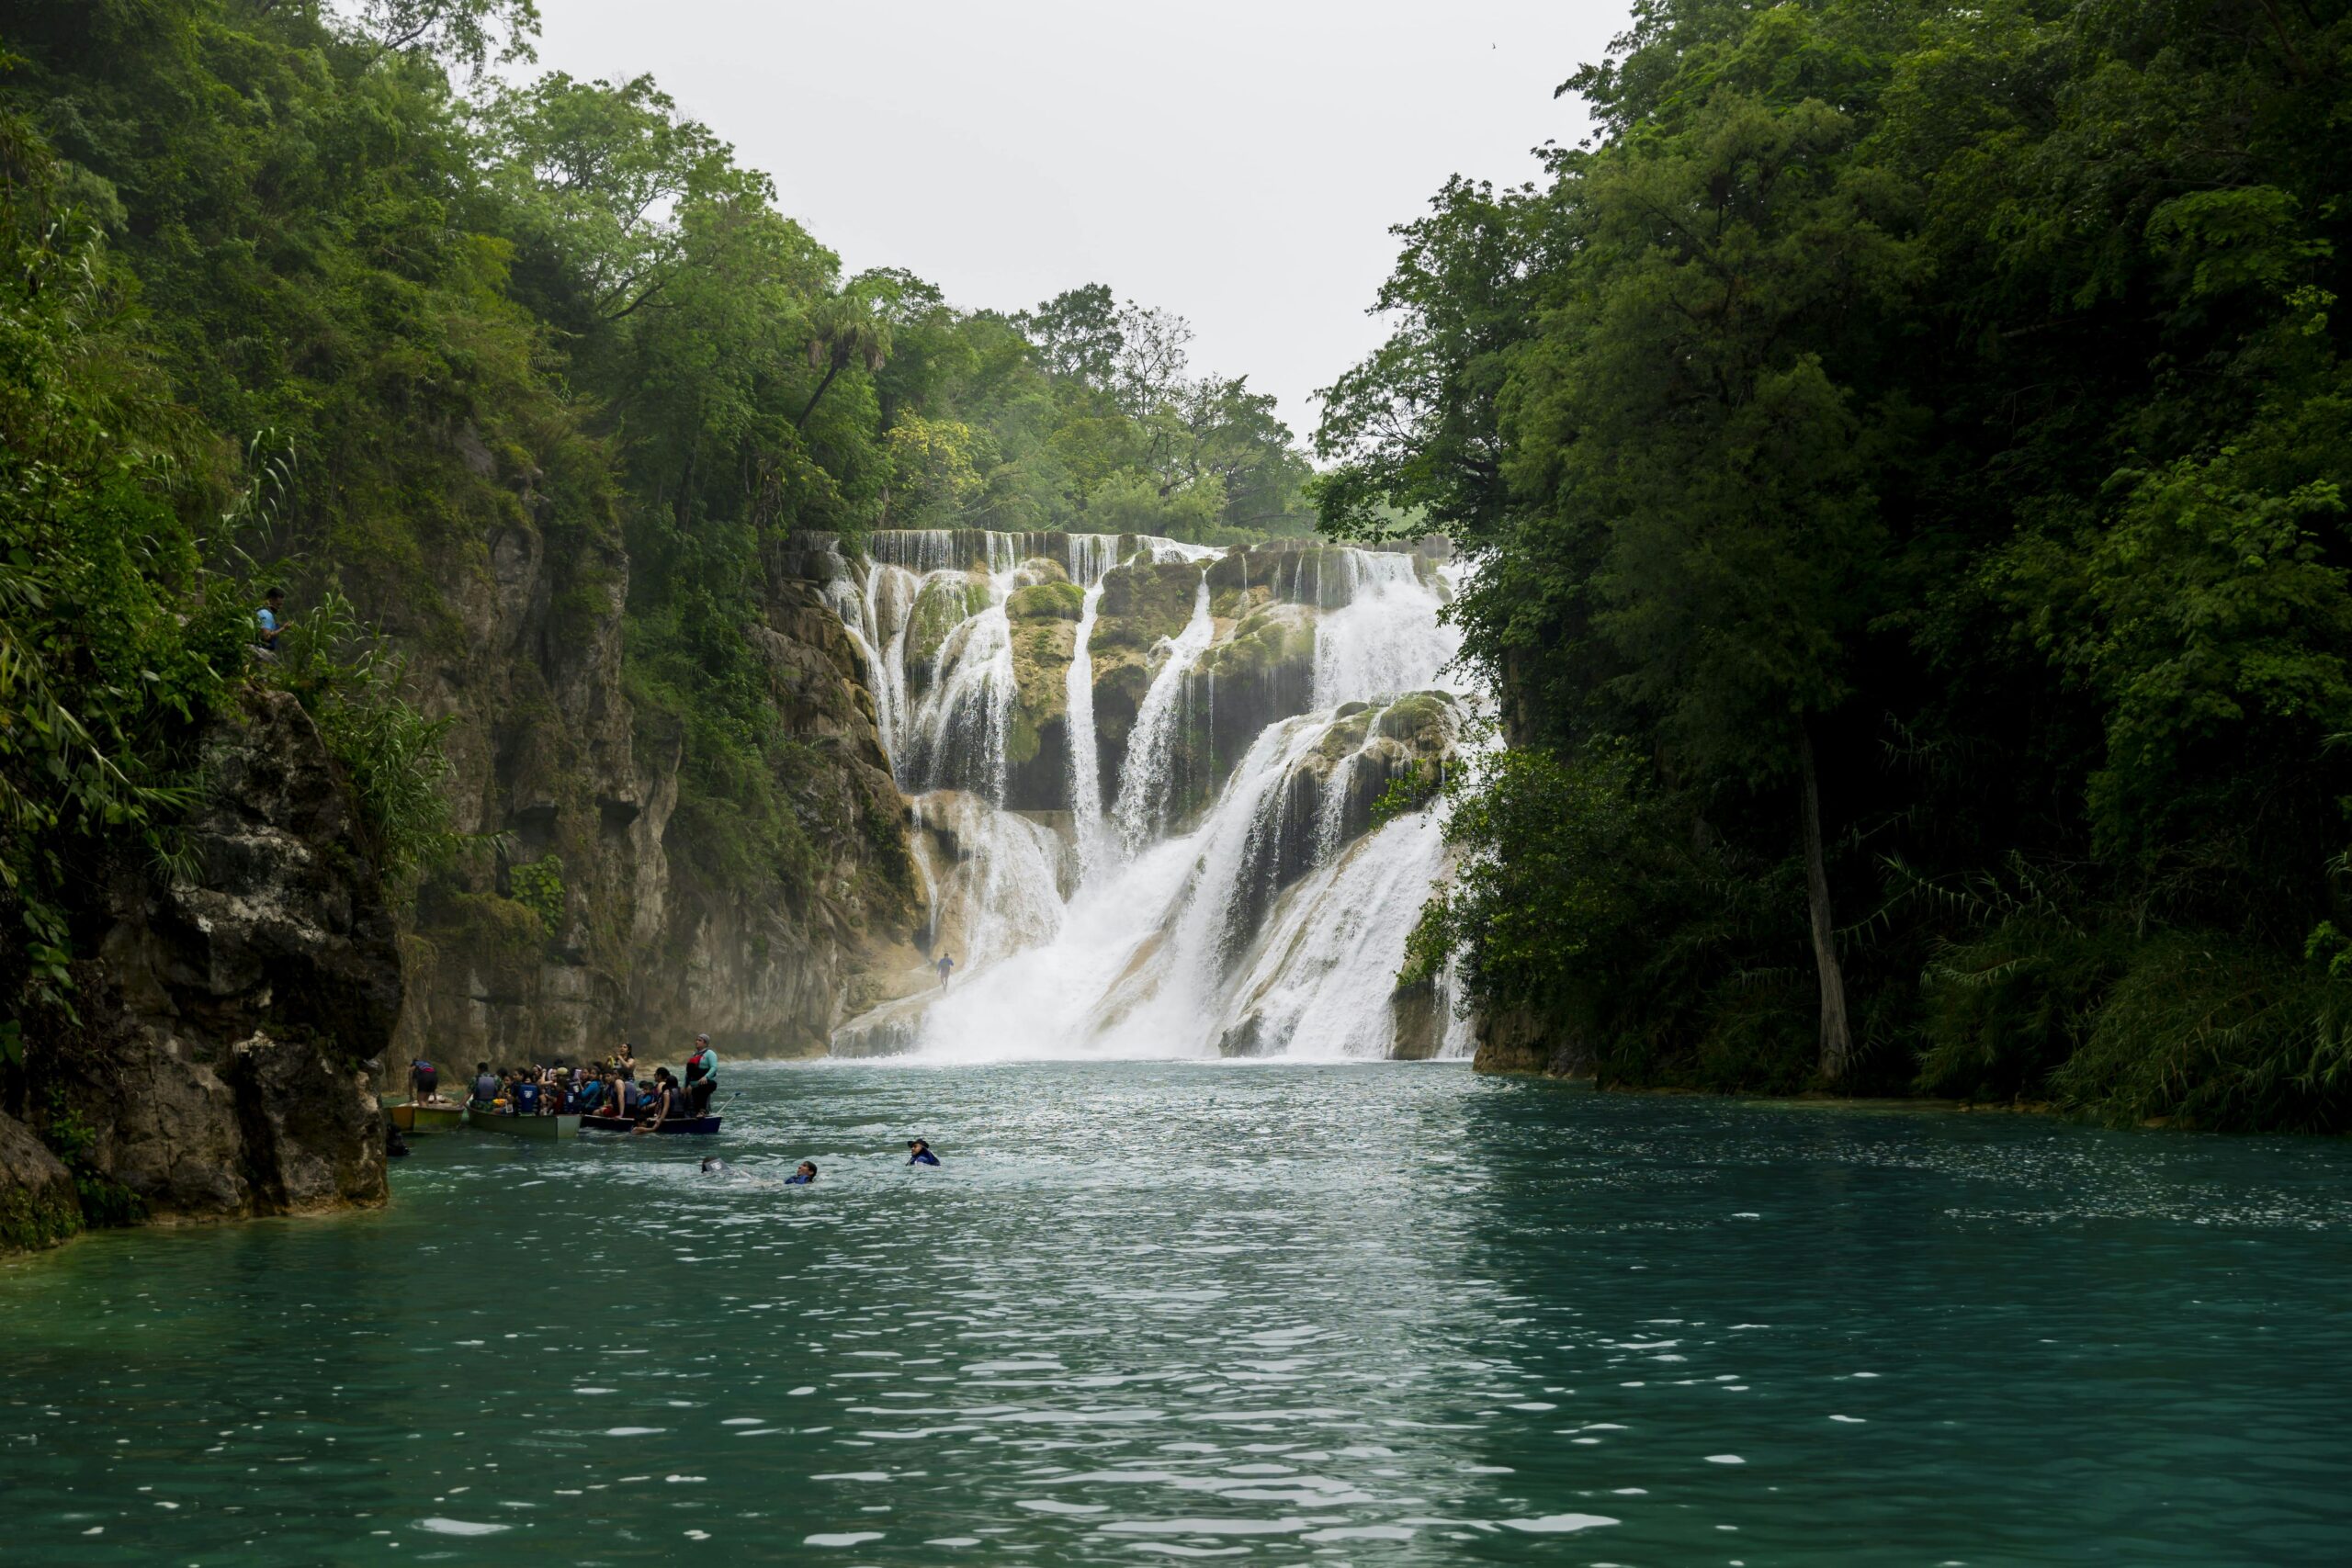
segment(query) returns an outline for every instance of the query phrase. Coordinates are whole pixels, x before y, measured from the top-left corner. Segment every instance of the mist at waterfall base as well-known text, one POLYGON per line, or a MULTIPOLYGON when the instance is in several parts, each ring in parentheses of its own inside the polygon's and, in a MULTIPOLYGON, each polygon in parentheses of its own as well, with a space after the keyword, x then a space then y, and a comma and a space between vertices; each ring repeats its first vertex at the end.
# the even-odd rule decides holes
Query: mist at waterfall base
MULTIPOLYGON (((1314 605, 1312 674, 1306 709, 1267 725, 1196 814, 1175 809, 1171 756, 1182 725, 1216 705, 1215 676, 1199 669, 1219 633, 1211 613, 1209 567, 1227 552, 1149 536, 968 535, 959 540, 938 532, 876 535, 865 561, 842 561, 830 593, 865 662, 880 737, 920 826, 945 829, 960 852, 944 864, 917 838, 918 870, 930 909, 957 908, 965 943, 951 987, 897 999, 848 1029, 867 1054, 910 1054, 930 1061, 1239 1055, 1324 1059, 1397 1055, 1391 1002, 1407 938, 1446 862, 1440 807, 1413 810, 1348 840, 1340 831, 1349 796, 1335 785, 1314 803, 1312 868, 1287 886, 1272 887, 1272 845, 1298 825, 1297 771, 1351 714, 1363 728, 1360 750, 1378 744, 1388 706, 1413 694, 1442 695, 1461 727, 1481 698, 1455 667, 1460 636, 1442 619, 1454 571, 1410 553, 1318 546, 1264 564, 1283 594, 1314 605), (1061 831, 1006 807, 1007 738, 1017 696, 1009 601, 1050 564, 1084 592, 1066 683, 1069 765, 1061 831), (1105 800, 1098 774, 1091 640, 1110 571, 1134 562, 1200 569, 1190 619, 1152 650, 1150 677, 1105 800), (920 682, 910 681, 910 634, 924 592, 983 588, 984 601, 943 637, 920 682), (1311 582, 1280 581, 1283 570, 1316 573, 1311 582)), ((1430 1055, 1468 1055, 1472 1034, 1440 982, 1441 1037, 1430 1055)), ((1351 780, 1351 753, 1331 775, 1351 780)))

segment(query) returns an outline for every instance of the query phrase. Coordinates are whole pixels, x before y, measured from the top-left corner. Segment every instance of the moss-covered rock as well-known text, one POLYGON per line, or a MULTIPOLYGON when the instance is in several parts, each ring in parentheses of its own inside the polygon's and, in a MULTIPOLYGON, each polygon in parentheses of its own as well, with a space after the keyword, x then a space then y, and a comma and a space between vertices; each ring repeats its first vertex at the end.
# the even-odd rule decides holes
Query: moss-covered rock
POLYGON ((1161 640, 1175 637, 1190 621, 1202 576, 1200 566, 1185 562, 1157 563, 1139 558, 1105 574, 1091 647, 1099 650, 1132 649, 1147 654, 1161 640))
POLYGON ((1418 692, 1402 695, 1379 714, 1374 728, 1376 734, 1397 740, 1423 757, 1436 757, 1449 751, 1456 740, 1459 725, 1459 703, 1452 694, 1441 692, 1418 692))
POLYGON ((984 574, 936 575, 923 581, 910 615, 906 657, 909 687, 920 691, 928 685, 939 650, 956 626, 988 607, 991 589, 984 574))
POLYGON ((1261 604, 1251 605, 1242 617, 1203 655, 1198 668, 1224 683, 1267 677, 1286 665, 1311 673, 1315 647, 1315 616, 1309 609, 1287 604, 1261 604))
MULTIPOLYGON (((1018 810, 1065 810, 1069 805, 1068 674, 1074 655, 1077 631, 1075 621, 1052 616, 1015 618, 1011 630, 1016 698, 1006 740, 1007 781, 1005 805, 1018 810)), ((1049 585, 1077 594, 1068 584, 1049 585)), ((1042 587, 1021 591, 1025 593, 1047 592, 1042 587)))
POLYGON ((68 1168, 23 1124, 0 1113, 0 1255, 48 1247, 61 1243, 83 1229, 84 1218, 73 1176, 68 1168))
POLYGON ((1081 618, 1085 591, 1065 580, 1040 582, 1015 590, 1009 598, 1007 611, 1009 617, 1016 623, 1059 620, 1075 623, 1081 618))

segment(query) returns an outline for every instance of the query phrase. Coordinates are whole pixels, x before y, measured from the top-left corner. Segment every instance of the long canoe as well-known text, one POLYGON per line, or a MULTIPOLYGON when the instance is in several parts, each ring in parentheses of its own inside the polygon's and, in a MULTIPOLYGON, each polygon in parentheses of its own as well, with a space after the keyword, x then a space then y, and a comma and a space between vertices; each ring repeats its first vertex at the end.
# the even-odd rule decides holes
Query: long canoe
POLYGON ((582 1119, 577 1114, 507 1115, 495 1106, 475 1101, 469 1104, 468 1125, 513 1136, 544 1139, 576 1137, 582 1119))
MULTIPOLYGON (((664 1134, 673 1134, 701 1135, 715 1134, 719 1131, 721 1119, 718 1114, 686 1118, 673 1117, 652 1130, 664 1134)), ((582 1129, 601 1132, 632 1133, 638 1123, 626 1117, 588 1113, 578 1117, 582 1129)))

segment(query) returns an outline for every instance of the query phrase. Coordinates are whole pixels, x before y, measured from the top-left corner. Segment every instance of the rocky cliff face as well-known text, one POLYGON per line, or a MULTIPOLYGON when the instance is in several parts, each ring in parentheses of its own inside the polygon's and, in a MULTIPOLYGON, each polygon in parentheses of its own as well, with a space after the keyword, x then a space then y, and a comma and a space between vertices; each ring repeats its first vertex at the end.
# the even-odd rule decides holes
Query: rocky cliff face
POLYGON ((410 998, 394 1055, 458 1065, 600 1056, 625 1036, 662 1045, 707 1031, 725 1050, 760 1056, 812 1054, 849 1007, 866 955, 902 944, 912 918, 900 802, 882 758, 858 658, 805 551, 778 549, 767 558, 764 620, 752 629, 786 733, 806 749, 807 770, 792 785, 831 860, 806 897, 741 887, 718 866, 711 824, 679 807, 683 739, 637 709, 628 696, 621 638, 629 566, 614 524, 589 498, 548 496, 523 454, 495 455, 460 442, 460 454, 481 479, 514 497, 490 519, 481 548, 438 550, 423 563, 429 585, 361 584, 360 603, 408 656, 427 710, 450 717, 456 826, 492 845, 428 878, 404 924, 410 998))
MULTIPOLYGON (((95 1221, 222 1219, 380 1203, 386 1193, 381 1112, 370 1089, 403 1001, 395 924, 347 794, 309 718, 290 695, 252 691, 203 739, 204 797, 179 836, 179 857, 167 867, 125 862, 95 890, 84 918, 99 956, 76 966, 76 1018, 51 1017, 27 1037, 19 1110, 50 1147, 70 1157, 76 1205, 95 1221)), ((71 1225, 53 1171, 18 1147, 0 1161, 0 1212, 52 1235, 71 1225)), ((22 1145, 3 1126, 0 1144, 22 1145)))

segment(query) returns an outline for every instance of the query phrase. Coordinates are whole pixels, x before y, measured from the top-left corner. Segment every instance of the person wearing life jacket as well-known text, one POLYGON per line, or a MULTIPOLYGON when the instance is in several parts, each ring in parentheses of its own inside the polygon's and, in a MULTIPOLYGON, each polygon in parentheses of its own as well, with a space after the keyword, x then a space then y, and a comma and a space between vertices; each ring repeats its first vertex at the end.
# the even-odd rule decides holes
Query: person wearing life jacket
POLYGON ((659 1132, 665 1122, 683 1114, 683 1096, 675 1081, 666 1067, 656 1068, 652 1086, 640 1103, 640 1119, 635 1130, 639 1132, 659 1132), (649 1112, 650 1122, 642 1119, 649 1112))
POLYGON ((920 1138, 909 1140, 908 1145, 910 1155, 909 1166, 918 1165, 936 1167, 942 1163, 932 1151, 926 1140, 920 1138))
POLYGON ((705 1115, 716 1087, 717 1056, 707 1033, 695 1036, 695 1048, 684 1064, 684 1089, 686 1099, 686 1114, 697 1117, 705 1115))
POLYGON ((784 1185, 809 1185, 814 1183, 818 1175, 817 1166, 811 1161, 805 1160, 800 1163, 795 1175, 785 1179, 784 1185))
POLYGON ((474 1100, 486 1105, 498 1099, 502 1091, 499 1078, 492 1071, 488 1063, 484 1061, 478 1064, 477 1074, 472 1084, 472 1096, 474 1100))

